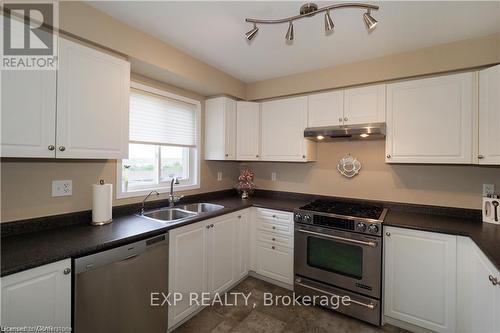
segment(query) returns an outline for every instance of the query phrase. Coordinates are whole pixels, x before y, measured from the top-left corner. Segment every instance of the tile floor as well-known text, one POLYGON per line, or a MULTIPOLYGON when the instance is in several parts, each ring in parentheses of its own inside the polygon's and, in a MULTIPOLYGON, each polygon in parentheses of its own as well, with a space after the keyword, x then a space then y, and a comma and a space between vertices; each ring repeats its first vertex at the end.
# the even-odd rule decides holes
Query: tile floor
POLYGON ((246 307, 243 303, 243 298, 238 306, 224 306, 216 305, 207 307, 188 321, 176 329, 173 333, 203 333, 207 332, 214 333, 228 332, 249 333, 309 332, 320 333, 324 332, 347 333, 402 333, 407 331, 389 325, 379 328, 340 314, 317 307, 269 306, 263 306, 263 292, 271 292, 275 295, 291 295, 292 292, 252 277, 248 277, 230 291, 235 292, 252 293, 246 307))

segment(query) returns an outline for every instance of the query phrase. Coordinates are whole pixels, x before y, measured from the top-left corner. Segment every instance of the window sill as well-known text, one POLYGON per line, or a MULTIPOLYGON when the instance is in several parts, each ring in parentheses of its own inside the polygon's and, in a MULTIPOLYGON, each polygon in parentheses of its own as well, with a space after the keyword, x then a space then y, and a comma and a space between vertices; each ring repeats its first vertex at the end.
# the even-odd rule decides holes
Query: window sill
MULTIPOLYGON (((151 192, 153 190, 157 190, 160 194, 165 193, 169 193, 170 191, 170 187, 156 187, 158 188, 142 189, 134 191, 116 193, 116 199, 120 199, 136 197, 141 197, 145 196, 151 192)), ((200 188, 200 184, 193 184, 191 185, 178 185, 174 186, 174 192, 176 193, 189 190, 198 189, 200 188)))

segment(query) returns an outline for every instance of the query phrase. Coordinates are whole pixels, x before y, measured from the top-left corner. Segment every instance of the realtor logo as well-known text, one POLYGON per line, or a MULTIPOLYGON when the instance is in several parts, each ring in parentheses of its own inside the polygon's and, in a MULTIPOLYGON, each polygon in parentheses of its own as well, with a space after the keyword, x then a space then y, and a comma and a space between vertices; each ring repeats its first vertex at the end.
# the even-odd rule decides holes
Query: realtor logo
POLYGON ((2 56, 1 69, 6 70, 27 70, 56 69, 56 61, 57 49, 56 45, 57 39, 54 33, 54 29, 58 15, 56 2, 40 2, 26 3, 16 2, 3 3, 2 29, 3 45, 2 56))

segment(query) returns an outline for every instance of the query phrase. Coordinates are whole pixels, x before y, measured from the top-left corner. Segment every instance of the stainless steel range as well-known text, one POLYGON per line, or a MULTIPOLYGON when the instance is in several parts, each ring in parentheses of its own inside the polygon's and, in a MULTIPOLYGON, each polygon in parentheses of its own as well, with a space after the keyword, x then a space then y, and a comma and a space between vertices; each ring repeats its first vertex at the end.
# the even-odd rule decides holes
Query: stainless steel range
POLYGON ((294 211, 295 228, 294 237, 294 255, 295 292, 300 295, 319 296, 349 296, 351 300, 350 305, 341 305, 334 310, 377 325, 381 324, 382 226, 387 210, 381 206, 337 201, 317 200, 294 211))

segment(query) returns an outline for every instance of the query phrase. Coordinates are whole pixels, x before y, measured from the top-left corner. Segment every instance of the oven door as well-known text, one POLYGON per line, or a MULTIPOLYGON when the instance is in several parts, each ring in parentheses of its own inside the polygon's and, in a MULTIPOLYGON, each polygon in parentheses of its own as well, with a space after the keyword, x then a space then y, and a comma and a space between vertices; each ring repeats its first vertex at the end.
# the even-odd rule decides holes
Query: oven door
POLYGON ((321 282, 339 287, 372 297, 380 298, 381 280, 381 257, 382 253, 381 238, 377 237, 296 223, 294 237, 294 266, 295 274, 321 282))

